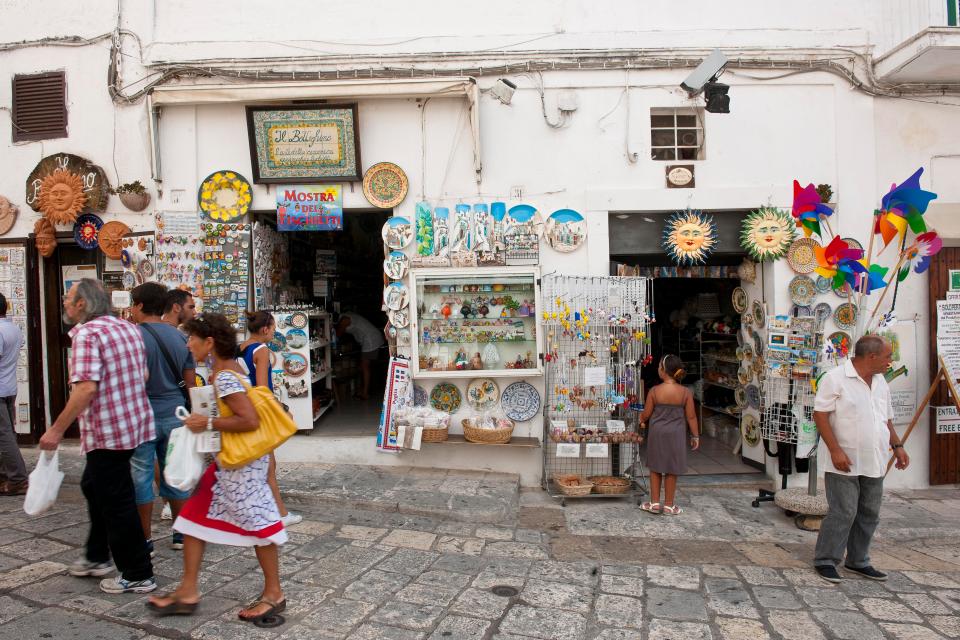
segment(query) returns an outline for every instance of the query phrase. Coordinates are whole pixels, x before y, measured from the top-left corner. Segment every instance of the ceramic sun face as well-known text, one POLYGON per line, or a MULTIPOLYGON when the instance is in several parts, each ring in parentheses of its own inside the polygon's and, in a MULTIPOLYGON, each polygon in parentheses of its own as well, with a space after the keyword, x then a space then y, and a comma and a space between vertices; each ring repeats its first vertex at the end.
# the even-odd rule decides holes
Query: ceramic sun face
POLYGON ((83 189, 83 183, 80 175, 59 169, 44 177, 41 185, 39 199, 40 211, 54 224, 73 224, 86 203, 87 196, 83 189))
POLYGON ((795 226, 792 217, 786 212, 774 208, 764 207, 750 213, 744 220, 741 229, 741 245, 753 259, 759 262, 779 259, 786 254, 795 236, 795 226))
POLYGON ((676 213, 667 220, 662 243, 665 250, 678 265, 695 265, 704 263, 709 254, 713 251, 716 244, 716 227, 712 217, 697 211, 686 210, 676 213))

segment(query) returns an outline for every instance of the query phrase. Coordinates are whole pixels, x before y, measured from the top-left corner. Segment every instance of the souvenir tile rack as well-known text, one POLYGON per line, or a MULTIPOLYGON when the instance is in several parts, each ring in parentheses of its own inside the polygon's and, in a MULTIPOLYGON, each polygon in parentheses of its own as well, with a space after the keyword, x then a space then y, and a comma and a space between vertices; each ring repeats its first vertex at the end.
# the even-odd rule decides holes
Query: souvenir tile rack
POLYGON ((764 360, 765 368, 760 401, 761 435, 767 440, 804 446, 816 443, 817 434, 813 419, 815 392, 815 382, 819 373, 819 363, 824 337, 813 316, 770 316, 767 322, 767 341, 764 360))
POLYGON ((584 497, 634 498, 640 477, 637 419, 642 408, 643 388, 639 370, 649 359, 648 280, 643 278, 585 277, 550 275, 543 278, 544 363, 545 375, 543 486, 551 496, 565 503, 566 499, 584 497))
POLYGON ((17 385, 16 400, 16 424, 12 426, 16 434, 30 433, 31 414, 30 410, 29 359, 27 324, 28 293, 26 277, 26 248, 23 244, 8 242, 0 242, 0 290, 8 301, 7 317, 19 328, 24 338, 17 355, 16 374, 17 385))

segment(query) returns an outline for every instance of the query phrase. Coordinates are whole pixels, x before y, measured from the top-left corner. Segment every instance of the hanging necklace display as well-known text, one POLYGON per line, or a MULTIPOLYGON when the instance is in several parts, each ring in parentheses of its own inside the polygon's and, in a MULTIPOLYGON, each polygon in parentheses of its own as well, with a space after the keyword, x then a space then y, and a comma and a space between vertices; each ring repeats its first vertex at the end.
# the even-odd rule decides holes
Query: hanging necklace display
POLYGON ((407 218, 400 216, 395 216, 387 219, 382 228, 381 236, 384 243, 387 247, 393 250, 400 250, 405 248, 411 242, 413 235, 413 231, 410 222, 407 218))
POLYGON ((683 266, 703 264, 715 248, 717 241, 716 226, 713 217, 690 209, 674 213, 666 222, 663 232, 662 246, 674 263, 683 266))
POLYGON ((753 259, 759 262, 778 260, 786 254, 794 239, 796 231, 794 220, 788 212, 769 207, 764 207, 750 213, 744 218, 741 229, 741 245, 753 259))
POLYGON ((583 216, 577 211, 570 209, 561 209, 552 213, 546 220, 544 228, 544 237, 548 245, 555 250, 561 252, 572 252, 579 248, 584 242, 586 238, 587 226, 583 216))

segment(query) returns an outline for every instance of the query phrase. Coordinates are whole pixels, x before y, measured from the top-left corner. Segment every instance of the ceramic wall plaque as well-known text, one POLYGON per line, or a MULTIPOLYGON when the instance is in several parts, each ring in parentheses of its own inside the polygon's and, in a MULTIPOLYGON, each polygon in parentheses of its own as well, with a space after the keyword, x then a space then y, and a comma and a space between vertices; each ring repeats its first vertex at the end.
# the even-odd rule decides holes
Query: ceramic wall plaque
POLYGON ((544 236, 548 245, 555 250, 562 252, 571 252, 582 246, 586 238, 587 228, 586 221, 580 213, 571 209, 561 209, 554 212, 546 219, 544 230, 544 236))
POLYGON ((686 210, 675 213, 667 220, 663 233, 662 246, 674 262, 679 265, 696 265, 703 264, 709 255, 713 252, 717 241, 715 224, 712 217, 695 210, 686 210))

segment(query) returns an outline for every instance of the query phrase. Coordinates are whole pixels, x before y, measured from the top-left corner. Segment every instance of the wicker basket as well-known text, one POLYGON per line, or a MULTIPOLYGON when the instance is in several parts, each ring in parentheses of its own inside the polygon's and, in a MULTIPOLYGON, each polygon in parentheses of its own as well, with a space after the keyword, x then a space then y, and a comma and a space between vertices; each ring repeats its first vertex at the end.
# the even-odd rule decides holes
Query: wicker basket
POLYGON ((505 444, 509 442, 512 436, 515 424, 511 420, 511 425, 509 428, 493 429, 483 429, 473 426, 473 422, 469 419, 463 419, 462 423, 465 439, 470 442, 488 444, 505 444))
POLYGON ((593 483, 588 482, 578 475, 572 474, 567 475, 555 475, 553 479, 555 485, 562 495, 569 496, 584 496, 589 495, 594 487, 593 483), (576 480, 578 484, 574 485, 563 483, 576 480))
POLYGON ((424 427, 422 430, 421 442, 430 443, 442 442, 448 440, 448 430, 446 427, 438 428, 428 428, 424 427))
POLYGON ((630 480, 613 476, 592 476, 587 479, 593 483, 593 493, 600 494, 622 494, 628 492, 631 486, 630 480), (599 481, 606 481, 608 484, 603 484, 599 481), (616 481, 616 484, 612 484, 611 481, 616 481))

